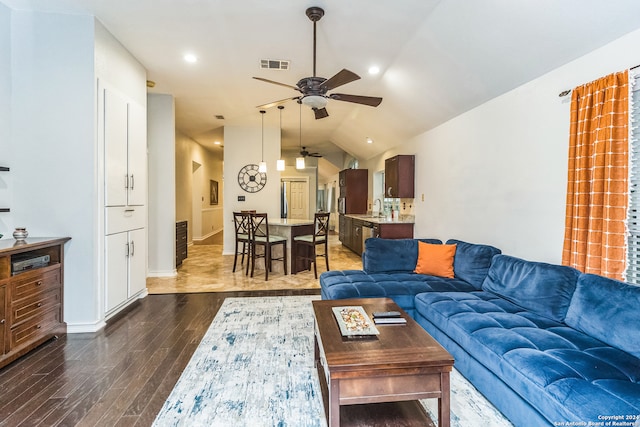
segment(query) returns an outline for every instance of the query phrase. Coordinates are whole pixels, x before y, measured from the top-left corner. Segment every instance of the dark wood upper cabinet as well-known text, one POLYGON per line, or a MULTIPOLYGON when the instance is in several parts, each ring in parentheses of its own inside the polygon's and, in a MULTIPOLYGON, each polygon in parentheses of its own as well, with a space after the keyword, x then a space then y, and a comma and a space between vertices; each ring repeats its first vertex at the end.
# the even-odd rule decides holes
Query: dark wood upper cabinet
POLYGON ((414 181, 415 155, 398 155, 385 160, 385 197, 396 198, 414 198, 415 186, 414 181))
POLYGON ((339 172, 339 196, 341 200, 339 200, 339 213, 346 214, 363 214, 367 212, 368 188, 368 169, 346 169, 339 172))

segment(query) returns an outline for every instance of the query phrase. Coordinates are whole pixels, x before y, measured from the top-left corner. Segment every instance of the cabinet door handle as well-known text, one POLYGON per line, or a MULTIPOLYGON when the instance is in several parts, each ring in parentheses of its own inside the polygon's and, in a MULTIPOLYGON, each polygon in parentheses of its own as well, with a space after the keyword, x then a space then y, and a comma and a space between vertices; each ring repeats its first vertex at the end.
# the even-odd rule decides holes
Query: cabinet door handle
POLYGON ((0 324, 5 324, 5 319, 0 319, 0 324))
POLYGON ((133 239, 130 244, 131 246, 131 255, 133 258, 135 251, 135 247, 133 239))
POLYGON ((392 187, 388 187, 387 194, 390 197, 392 197, 391 191, 392 193, 392 187))
POLYGON ((127 175, 126 174, 124 178, 125 180, 125 189, 128 189, 129 187, 129 176, 127 175))
POLYGON ((133 192, 134 188, 134 176, 135 175, 131 174, 131 179, 130 177, 131 183, 130 188, 133 192))
POLYGON ((125 243, 126 250, 126 254, 125 257, 129 257, 130 253, 129 243, 127 243, 129 242, 125 243))

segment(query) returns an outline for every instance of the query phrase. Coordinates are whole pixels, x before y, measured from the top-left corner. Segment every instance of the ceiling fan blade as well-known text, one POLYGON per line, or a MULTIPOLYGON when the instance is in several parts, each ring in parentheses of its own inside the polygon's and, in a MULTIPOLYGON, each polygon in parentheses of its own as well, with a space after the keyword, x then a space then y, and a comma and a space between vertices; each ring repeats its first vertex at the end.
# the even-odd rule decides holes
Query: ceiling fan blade
POLYGON ((300 90, 298 87, 283 83, 278 82, 271 80, 259 77, 253 77, 254 79, 269 83, 278 85, 290 88, 297 91, 301 91, 300 90))
POLYGON ((300 98, 301 97, 296 97, 292 98, 287 98, 269 103, 257 106, 256 108, 262 109, 266 109, 283 104, 292 100, 296 100, 300 98))
POLYGON ((320 158, 322 157, 322 155, 318 153, 312 153, 308 154, 309 157, 313 157, 320 158))
POLYGON ((320 119, 328 117, 329 115, 326 109, 327 108, 323 108, 317 109, 319 108, 313 108, 314 113, 315 115, 315 119, 320 119))
POLYGON ((322 83, 322 88, 325 88, 327 91, 359 79, 361 78, 358 75, 346 69, 342 69, 342 70, 332 77, 322 83))
POLYGON ((382 98, 378 97, 373 97, 356 95, 342 94, 332 94, 328 96, 332 99, 342 101, 356 103, 376 107, 382 102, 382 98))

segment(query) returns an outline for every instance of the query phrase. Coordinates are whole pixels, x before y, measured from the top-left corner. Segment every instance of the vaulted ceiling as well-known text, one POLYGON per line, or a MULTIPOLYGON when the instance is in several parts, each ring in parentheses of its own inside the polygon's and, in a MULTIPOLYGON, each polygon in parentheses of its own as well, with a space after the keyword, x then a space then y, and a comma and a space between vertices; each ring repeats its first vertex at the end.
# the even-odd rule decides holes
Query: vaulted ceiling
MULTIPOLYGON (((326 14, 317 24, 317 75, 328 78, 345 68, 363 77, 334 91, 343 93, 383 97, 382 104, 376 108, 329 99, 329 117, 316 121, 311 110, 292 101, 285 104, 282 116, 284 151, 298 148, 301 112, 302 143, 312 151, 331 153, 337 147, 356 157, 366 159, 384 151, 640 27, 640 0, 463 0, 357 0, 339 1, 317 0, 0 0, 11 8, 94 15, 148 70, 148 79, 157 83, 149 92, 173 94, 176 102, 176 123, 179 130, 207 147, 220 137, 223 125, 259 125, 258 105, 300 95, 292 89, 255 80, 254 76, 293 85, 301 78, 313 75, 313 25, 304 13, 309 6, 320 6, 326 14), (290 60, 289 71, 260 69, 260 59, 290 60), (182 57, 189 52, 198 57, 197 63, 186 63, 182 57), (381 70, 376 76, 367 72, 374 64, 381 70), (366 144, 366 138, 374 139, 374 144, 366 144)), ((264 123, 279 125, 278 109, 270 108, 264 123)))

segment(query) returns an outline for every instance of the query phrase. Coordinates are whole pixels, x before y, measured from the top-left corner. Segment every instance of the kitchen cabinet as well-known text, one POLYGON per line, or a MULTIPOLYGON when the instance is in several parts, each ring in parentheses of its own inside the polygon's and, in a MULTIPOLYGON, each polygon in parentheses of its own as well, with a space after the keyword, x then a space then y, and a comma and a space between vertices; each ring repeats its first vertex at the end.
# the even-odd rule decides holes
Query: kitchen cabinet
POLYGON ((373 236, 386 239, 392 239, 413 238, 413 233, 414 223, 385 223, 383 224, 374 224, 373 231, 373 236))
POLYGON ((385 160, 385 197, 392 198, 414 198, 415 188, 414 180, 415 170, 415 155, 398 155, 385 160))
POLYGON ((339 238, 342 244, 346 247, 359 255, 361 255, 363 251, 363 244, 362 237, 364 221, 340 214, 339 227, 340 227, 339 234, 339 238))
POLYGON ((347 169, 339 172, 339 198, 338 203, 339 213, 344 214, 363 214, 367 212, 368 188, 368 169, 347 169))
POLYGON ((31 238, 16 246, 15 241, 6 239, 0 242, 0 367, 5 366, 24 354, 50 339, 66 332, 66 324, 63 319, 64 269, 64 243, 71 239, 70 238, 31 238), (14 263, 40 257, 44 258, 30 268, 18 270, 14 263))

